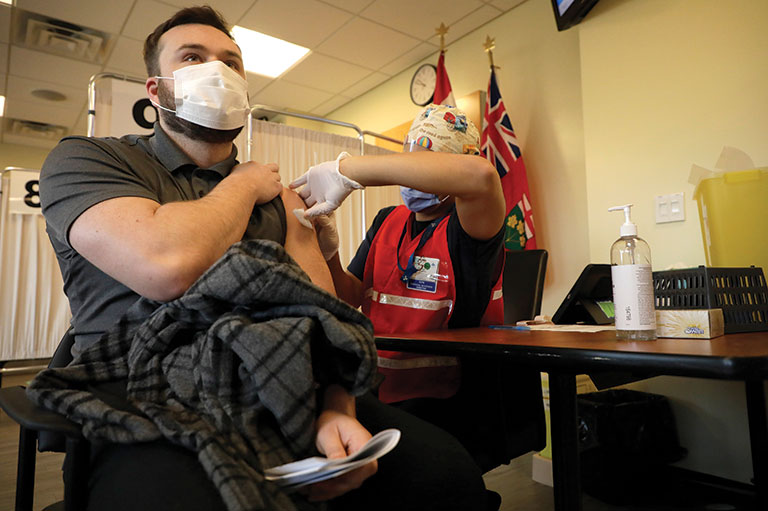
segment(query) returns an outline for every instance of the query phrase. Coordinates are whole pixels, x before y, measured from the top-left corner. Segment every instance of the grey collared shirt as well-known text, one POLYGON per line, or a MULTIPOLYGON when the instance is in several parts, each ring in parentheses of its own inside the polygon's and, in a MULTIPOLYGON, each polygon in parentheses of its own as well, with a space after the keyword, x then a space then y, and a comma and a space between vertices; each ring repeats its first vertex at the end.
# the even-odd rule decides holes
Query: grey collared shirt
MULTIPOLYGON (((40 197, 48 234, 55 251, 64 281, 64 291, 70 301, 76 353, 97 340, 140 296, 99 270, 73 249, 69 242, 69 230, 76 219, 89 208, 103 201, 120 197, 143 197, 163 204, 171 202, 196 200, 204 196, 226 177, 237 163, 235 147, 227 159, 208 168, 198 168, 156 123, 154 134, 147 136, 129 135, 119 138, 66 137, 51 151, 42 167, 40 181, 40 197)), ((268 239, 284 244, 286 229, 285 210, 281 199, 277 197, 272 202, 254 207, 244 239, 268 239)))

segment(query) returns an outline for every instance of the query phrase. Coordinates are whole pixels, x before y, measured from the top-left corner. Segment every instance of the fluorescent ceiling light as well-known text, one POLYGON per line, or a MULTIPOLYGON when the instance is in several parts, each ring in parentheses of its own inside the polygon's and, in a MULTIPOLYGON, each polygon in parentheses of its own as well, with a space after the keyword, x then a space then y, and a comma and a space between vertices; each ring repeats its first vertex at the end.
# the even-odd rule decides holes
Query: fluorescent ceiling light
POLYGON ((9 5, 13 5, 13 0, 0 0, 0 3, 4 3, 9 5))
POLYGON ((280 75, 304 57, 309 52, 307 48, 251 30, 238 26, 234 26, 231 33, 242 50, 244 61, 244 66, 247 71, 272 78, 280 75))
POLYGON ((0 96, 0 116, 1 118, 4 114, 4 108, 5 100, 5 96, 1 95, 0 96))

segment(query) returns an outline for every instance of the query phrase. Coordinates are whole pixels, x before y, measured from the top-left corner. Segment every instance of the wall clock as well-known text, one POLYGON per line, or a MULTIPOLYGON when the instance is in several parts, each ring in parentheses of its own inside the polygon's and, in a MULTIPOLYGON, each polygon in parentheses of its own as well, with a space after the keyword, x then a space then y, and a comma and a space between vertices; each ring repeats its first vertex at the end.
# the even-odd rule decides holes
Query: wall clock
POLYGON ((410 93, 411 99, 416 105, 423 106, 431 102, 433 98, 436 84, 436 67, 431 64, 423 64, 415 72, 411 81, 410 88, 410 93))

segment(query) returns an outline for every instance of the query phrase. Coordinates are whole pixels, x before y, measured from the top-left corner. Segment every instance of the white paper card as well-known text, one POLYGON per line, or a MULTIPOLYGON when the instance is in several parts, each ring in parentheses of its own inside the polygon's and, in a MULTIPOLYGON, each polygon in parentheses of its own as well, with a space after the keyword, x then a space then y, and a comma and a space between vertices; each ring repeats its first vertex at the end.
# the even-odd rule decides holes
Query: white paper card
POLYGON ((336 477, 367 464, 389 452, 396 446, 399 441, 401 433, 396 429, 388 429, 380 432, 371 438, 360 450, 344 458, 330 459, 322 457, 312 457, 267 469, 264 473, 266 479, 286 488, 296 488, 336 477))

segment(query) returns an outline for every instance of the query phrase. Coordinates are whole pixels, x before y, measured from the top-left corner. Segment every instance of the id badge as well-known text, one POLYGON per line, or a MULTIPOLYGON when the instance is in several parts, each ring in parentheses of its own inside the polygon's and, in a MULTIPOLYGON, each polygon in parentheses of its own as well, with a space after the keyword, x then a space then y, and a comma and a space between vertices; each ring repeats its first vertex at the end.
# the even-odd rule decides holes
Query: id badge
POLYGON ((432 258, 417 256, 414 259, 414 267, 416 271, 407 282, 406 286, 408 289, 434 293, 436 292, 439 275, 438 272, 440 264, 440 260, 436 258, 432 258))

